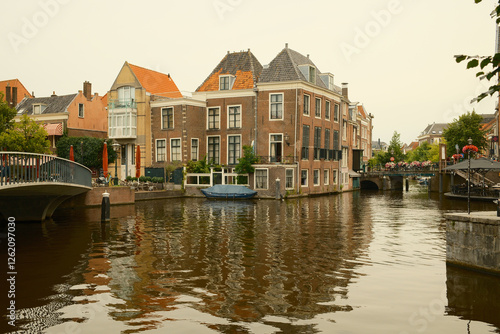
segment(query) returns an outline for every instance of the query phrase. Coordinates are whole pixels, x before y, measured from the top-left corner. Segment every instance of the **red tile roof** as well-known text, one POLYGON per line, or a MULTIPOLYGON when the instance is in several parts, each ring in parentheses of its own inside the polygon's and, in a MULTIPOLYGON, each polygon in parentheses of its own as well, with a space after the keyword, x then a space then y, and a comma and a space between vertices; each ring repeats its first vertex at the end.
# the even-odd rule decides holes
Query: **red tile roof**
MULTIPOLYGON (((244 89, 250 89, 254 87, 254 82, 253 75, 251 71, 243 71, 237 70, 235 81, 231 89, 233 90, 244 89)), ((217 72, 212 74, 203 84, 197 91, 201 92, 206 91, 219 91, 219 75, 230 74, 228 73, 221 73, 222 69, 217 72)))
POLYGON ((170 76, 165 74, 134 65, 129 63, 130 68, 134 73, 137 78, 146 91, 154 95, 156 95, 173 98, 178 98, 183 96, 170 76))
POLYGON ((17 87, 17 102, 19 103, 25 96, 29 97, 33 97, 31 95, 24 86, 18 79, 11 79, 13 80, 8 80, 0 81, 0 90, 4 95, 4 99, 5 101, 5 97, 7 84, 11 87, 17 87))

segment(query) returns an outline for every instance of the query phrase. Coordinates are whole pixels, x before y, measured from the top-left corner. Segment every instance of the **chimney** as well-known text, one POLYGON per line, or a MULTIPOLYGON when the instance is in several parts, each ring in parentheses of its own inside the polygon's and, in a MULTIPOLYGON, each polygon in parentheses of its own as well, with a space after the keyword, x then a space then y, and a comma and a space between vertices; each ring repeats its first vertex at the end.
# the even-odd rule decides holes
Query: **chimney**
POLYGON ((55 91, 53 91, 53 95, 52 93, 51 97, 56 97, 57 95, 56 96, 55 91))
POLYGON ((90 101, 92 97, 91 88, 91 83, 87 81, 85 81, 83 85, 83 95, 90 101))
POLYGON ((16 107, 17 105, 17 87, 12 87, 12 101, 13 107, 16 107))
POLYGON ((33 92, 32 90, 32 94, 31 94, 34 99, 35 97, 34 90, 33 92))
POLYGON ((346 98, 348 98, 348 83, 342 83, 342 95, 346 98))
POLYGON ((11 105, 12 100, 11 102, 11 88, 9 82, 6 87, 6 96, 5 96, 7 104, 9 107, 13 107, 11 105))

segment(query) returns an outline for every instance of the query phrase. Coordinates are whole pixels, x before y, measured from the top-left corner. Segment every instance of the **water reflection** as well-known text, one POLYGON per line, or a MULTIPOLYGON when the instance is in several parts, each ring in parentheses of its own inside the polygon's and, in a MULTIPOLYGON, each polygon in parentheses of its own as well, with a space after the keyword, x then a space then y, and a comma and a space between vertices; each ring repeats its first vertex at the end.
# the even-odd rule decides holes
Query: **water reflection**
MULTIPOLYGON (((71 332, 94 333, 104 328, 113 333, 165 332, 224 333, 328 332, 333 328, 347 333, 367 332, 359 329, 368 326, 371 333, 416 332, 407 319, 438 290, 448 288, 449 307, 447 317, 456 316, 497 325, 486 313, 480 316, 457 313, 460 308, 459 298, 453 298, 455 287, 444 282, 456 280, 456 274, 444 273, 445 237, 443 212, 457 209, 461 204, 444 204, 423 192, 401 193, 358 193, 336 196, 280 201, 244 201, 230 202, 193 199, 143 202, 133 206, 113 207, 111 224, 101 224, 99 210, 70 210, 63 212, 50 224, 39 226, 20 226, 20 231, 27 239, 21 246, 20 261, 27 264, 22 270, 33 275, 20 283, 20 291, 28 291, 18 299, 23 319, 20 327, 51 333, 71 332), (28 288, 36 285, 41 276, 40 288, 28 288)), ((437 325, 451 329, 443 311, 437 325)), ((493 296, 500 296, 499 289, 484 288, 493 296)), ((499 306, 486 299, 485 305, 499 306)))

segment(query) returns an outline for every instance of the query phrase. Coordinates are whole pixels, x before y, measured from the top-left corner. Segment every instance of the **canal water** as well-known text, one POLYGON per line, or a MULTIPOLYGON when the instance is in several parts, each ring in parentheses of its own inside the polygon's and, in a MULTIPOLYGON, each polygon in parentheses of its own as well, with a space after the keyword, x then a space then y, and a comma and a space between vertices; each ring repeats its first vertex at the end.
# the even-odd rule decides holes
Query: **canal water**
MULTIPOLYGON (((382 333, 500 333, 500 278, 449 266, 445 264, 446 246, 444 213, 467 210, 466 201, 451 201, 437 194, 429 195, 424 187, 412 184, 409 192, 353 192, 340 195, 289 200, 213 201, 202 199, 180 199, 149 201, 130 206, 112 207, 112 222, 101 225, 99 209, 71 209, 58 212, 54 220, 41 224, 16 224, 16 327, 9 326, 3 317, 0 332, 17 333, 382 333)), ((496 210, 493 203, 472 203, 472 210, 496 210)))

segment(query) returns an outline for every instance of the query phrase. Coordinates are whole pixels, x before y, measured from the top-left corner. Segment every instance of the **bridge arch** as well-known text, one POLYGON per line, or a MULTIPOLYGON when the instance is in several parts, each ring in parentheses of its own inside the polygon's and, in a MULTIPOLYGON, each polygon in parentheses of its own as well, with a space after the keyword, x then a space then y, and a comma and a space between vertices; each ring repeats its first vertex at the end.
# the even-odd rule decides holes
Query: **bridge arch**
POLYGON ((371 180, 362 180, 360 183, 360 188, 363 190, 378 190, 380 189, 378 184, 375 182, 371 180))

